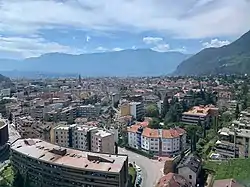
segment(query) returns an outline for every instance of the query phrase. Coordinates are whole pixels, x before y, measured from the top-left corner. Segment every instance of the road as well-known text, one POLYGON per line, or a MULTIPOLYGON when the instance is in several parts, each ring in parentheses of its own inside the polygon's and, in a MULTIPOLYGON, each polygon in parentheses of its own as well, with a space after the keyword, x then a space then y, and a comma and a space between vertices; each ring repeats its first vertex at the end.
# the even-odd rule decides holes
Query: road
POLYGON ((122 154, 127 154, 129 158, 129 162, 134 162, 141 168, 142 172, 142 187, 150 187, 155 186, 155 185, 163 174, 162 175, 163 166, 164 168, 164 163, 154 160, 148 159, 148 158, 135 153, 122 148, 119 148, 119 153, 122 154))
POLYGON ((14 124, 9 124, 11 123, 8 124, 9 130, 9 143, 11 144, 17 140, 17 139, 21 138, 20 134, 18 133, 14 126, 14 124))

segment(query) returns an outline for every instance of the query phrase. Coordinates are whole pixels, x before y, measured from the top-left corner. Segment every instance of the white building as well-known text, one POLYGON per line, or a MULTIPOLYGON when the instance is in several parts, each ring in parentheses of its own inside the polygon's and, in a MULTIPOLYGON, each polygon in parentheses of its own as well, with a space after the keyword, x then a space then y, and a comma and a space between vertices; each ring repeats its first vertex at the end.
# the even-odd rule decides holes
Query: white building
POLYGON ((157 107, 160 115, 162 113, 163 105, 163 101, 161 100, 157 102, 157 107))
POLYGON ((11 89, 9 88, 5 89, 2 89, 0 92, 0 96, 3 97, 10 97, 11 91, 11 89))
POLYGON ((98 152, 105 153, 114 154, 114 145, 115 143, 114 138, 114 134, 111 133, 107 131, 100 129, 96 129, 91 132, 91 151, 94 152, 98 152))
POLYGON ((142 102, 131 102, 129 103, 130 107, 130 113, 135 119, 139 120, 143 118, 144 116, 144 112, 145 114, 144 110, 144 106, 142 102))
POLYGON ((162 129, 153 129, 146 127, 141 126, 136 124, 131 126, 127 128, 128 136, 128 142, 129 146, 138 149, 140 148, 148 152, 152 152, 157 155, 171 156, 172 155, 178 154, 186 148, 186 131, 180 128, 168 129, 170 130, 162 129))
POLYGON ((97 108, 93 105, 88 104, 90 105, 85 105, 78 107, 78 109, 77 113, 78 117, 88 118, 89 117, 96 117, 98 113, 97 108))

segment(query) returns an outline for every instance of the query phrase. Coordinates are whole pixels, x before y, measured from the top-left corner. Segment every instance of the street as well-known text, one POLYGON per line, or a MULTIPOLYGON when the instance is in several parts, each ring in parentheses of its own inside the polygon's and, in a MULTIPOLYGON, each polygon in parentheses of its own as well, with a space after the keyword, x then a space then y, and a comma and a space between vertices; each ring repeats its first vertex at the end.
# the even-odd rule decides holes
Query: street
POLYGON ((17 140, 17 139, 21 138, 20 134, 17 132, 15 128, 13 122, 12 124, 10 123, 8 124, 9 130, 9 144, 11 144, 17 140))
POLYGON ((123 148, 119 148, 119 154, 124 154, 128 155, 129 159, 129 162, 134 162, 141 168, 142 172, 142 187, 151 187, 155 186, 155 185, 163 174, 162 175, 163 166, 164 168, 164 163, 156 160, 152 160, 140 155, 130 151, 123 148))

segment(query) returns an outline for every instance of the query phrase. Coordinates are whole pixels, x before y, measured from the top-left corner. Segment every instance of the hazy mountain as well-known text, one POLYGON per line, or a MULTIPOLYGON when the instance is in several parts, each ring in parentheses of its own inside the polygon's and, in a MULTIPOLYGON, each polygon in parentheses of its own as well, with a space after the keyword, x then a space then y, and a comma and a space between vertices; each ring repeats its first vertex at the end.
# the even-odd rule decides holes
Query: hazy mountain
POLYGON ((13 86, 13 84, 10 78, 7 77, 1 74, 0 75, 0 89, 12 87, 10 86, 13 86))
POLYGON ((91 54, 73 55, 57 53, 52 53, 43 55, 39 57, 34 58, 30 58, 23 60, 18 61, 16 60, 6 60, 4 59, 0 60, 0 71, 11 71, 16 70, 16 72, 41 72, 67 74, 73 74, 78 73, 84 76, 142 76, 165 75, 174 71, 179 64, 184 60, 191 56, 177 52, 168 52, 162 53, 154 51, 147 49, 139 49, 137 50, 126 50, 117 52, 95 53, 91 54))
POLYGON ((250 73, 250 31, 241 36, 238 40, 228 45, 218 48, 208 48, 203 50, 195 55, 184 61, 179 65, 174 73, 176 75, 200 75, 213 74, 226 73, 224 74, 238 73, 242 74, 246 73, 250 73))

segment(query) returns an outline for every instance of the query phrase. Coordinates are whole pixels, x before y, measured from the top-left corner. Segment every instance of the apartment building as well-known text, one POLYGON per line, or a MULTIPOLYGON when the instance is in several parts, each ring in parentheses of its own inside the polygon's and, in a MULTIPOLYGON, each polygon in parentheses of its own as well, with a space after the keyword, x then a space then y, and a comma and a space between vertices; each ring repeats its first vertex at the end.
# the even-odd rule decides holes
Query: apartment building
POLYGON ((130 107, 130 115, 132 115, 136 120, 140 120, 143 119, 144 115, 145 115, 144 104, 141 102, 131 102, 129 103, 130 107))
POLYGON ((129 103, 125 103, 121 105, 121 116, 126 116, 130 115, 137 120, 139 120, 143 119, 144 115, 145 115, 144 104, 141 102, 131 102, 129 103))
POLYGON ((217 120, 218 114, 218 108, 217 108, 212 105, 209 105, 205 106, 195 106, 190 110, 188 112, 184 112, 182 115, 182 117, 181 121, 185 124, 189 124, 196 125, 199 121, 203 124, 204 124, 208 125, 212 123, 212 120, 217 120))
POLYGON ((162 113, 163 107, 163 100, 161 100, 157 102, 157 107, 160 115, 162 113))
POLYGON ((130 114, 130 107, 129 103, 124 103, 120 106, 121 116, 129 116, 130 114))
POLYGON ((11 93, 11 89, 9 88, 5 89, 0 90, 0 97, 10 97, 11 93))
POLYGON ((96 129, 96 130, 91 131, 91 150, 92 152, 96 152, 107 153, 114 154, 114 149, 115 141, 114 134, 105 130, 100 129, 96 129))
POLYGON ((36 139, 18 139, 11 147, 11 162, 14 168, 19 171, 22 176, 27 179, 31 187, 43 186, 46 187, 62 186, 73 187, 90 187, 94 186, 99 187, 126 187, 128 179, 128 159, 127 155, 117 155, 94 153, 64 148, 36 139))
POLYGON ((128 136, 128 142, 129 146, 137 149, 141 149, 147 152, 152 152, 156 155, 160 155, 171 156, 179 153, 186 148, 186 131, 180 128, 175 128, 167 130, 168 129, 152 129, 145 126, 137 125, 137 124, 131 126, 127 128, 128 136))
POLYGON ((39 127, 42 126, 42 122, 36 120, 29 116, 18 116, 20 117, 15 117, 15 123, 17 131, 19 132, 22 138, 37 138, 41 136, 41 132, 39 132, 39 127))
POLYGON ((32 107, 31 106, 30 112, 30 116, 35 119, 40 120, 42 120, 44 117, 44 105, 37 105, 32 107))
POLYGON ((96 107, 93 105, 89 105, 91 104, 87 105, 79 106, 77 109, 77 116, 80 117, 87 118, 92 117, 96 117, 98 115, 98 111, 96 107))
POLYGON ((52 142, 58 145, 65 147, 69 147, 81 150, 88 150, 94 152, 98 152, 114 154, 114 143, 115 141, 114 134, 108 131, 101 129, 99 129, 96 127, 85 125, 80 125, 74 124, 72 125, 60 125, 54 128, 53 130, 52 137, 52 142))
POLYGON ((6 144, 7 144, 9 138, 8 125, 5 120, 0 118, 0 152, 4 149, 6 144))
POLYGON ((64 108, 61 112, 60 115, 61 121, 66 121, 70 123, 73 123, 74 121, 77 117, 77 108, 75 107, 66 107, 68 108, 64 108))
POLYGON ((56 122, 60 121, 61 115, 60 117, 60 112, 59 111, 51 110, 53 111, 48 111, 44 113, 44 121, 49 121, 50 122, 51 121, 56 122))

